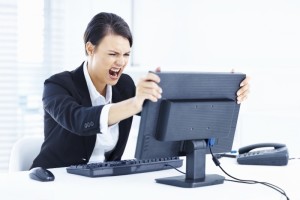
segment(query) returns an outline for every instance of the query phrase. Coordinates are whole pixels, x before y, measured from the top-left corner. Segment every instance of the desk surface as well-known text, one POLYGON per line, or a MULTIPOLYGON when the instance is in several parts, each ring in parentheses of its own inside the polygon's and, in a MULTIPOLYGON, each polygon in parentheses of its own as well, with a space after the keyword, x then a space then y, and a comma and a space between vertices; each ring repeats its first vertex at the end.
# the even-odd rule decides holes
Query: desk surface
MULTIPOLYGON (((67 173, 65 168, 49 169, 55 174, 55 181, 51 182, 38 182, 30 179, 28 175, 28 171, 3 174, 0 174, 0 193, 1 199, 10 200, 29 199, 48 200, 97 198, 98 199, 104 198, 119 199, 173 199, 204 199, 217 200, 221 199, 254 200, 285 200, 283 196, 274 190, 260 184, 251 185, 247 184, 242 184, 226 181, 223 184, 198 188, 180 188, 156 183, 154 178, 159 178, 171 176, 177 176, 181 174, 175 170, 168 170, 138 174, 110 177, 92 178, 70 174, 67 173)), ((269 182, 278 186, 285 190, 291 200, 300 200, 300 193, 298 189, 300 177, 300 160, 291 160, 287 166, 274 167, 270 166, 256 166, 238 165, 234 159, 228 158, 221 158, 221 165, 228 173, 238 178, 245 179, 250 179, 269 182)), ((225 176, 221 170, 212 163, 211 157, 207 156, 206 173, 209 174, 214 173, 225 176)), ((181 170, 185 170, 183 165, 181 170)))

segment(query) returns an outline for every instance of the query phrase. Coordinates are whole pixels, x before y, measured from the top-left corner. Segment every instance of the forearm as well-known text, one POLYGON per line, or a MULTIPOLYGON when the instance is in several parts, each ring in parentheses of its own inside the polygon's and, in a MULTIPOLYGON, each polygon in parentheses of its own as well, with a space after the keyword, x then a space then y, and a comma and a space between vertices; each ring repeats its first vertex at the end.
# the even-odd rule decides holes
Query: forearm
POLYGON ((138 113, 142 110, 142 102, 139 103, 137 99, 134 97, 117 103, 112 104, 109 110, 108 117, 108 125, 111 125, 119 122, 134 115, 138 113))
POLYGON ((142 106, 145 100, 149 100, 153 102, 157 102, 159 98, 161 98, 162 89, 158 86, 160 79, 156 74, 152 73, 148 73, 146 77, 145 78, 141 78, 139 82, 136 87, 136 93, 135 97, 116 103, 112 104, 109 111, 108 118, 108 125, 111 125, 117 123, 138 113, 142 111, 142 106))

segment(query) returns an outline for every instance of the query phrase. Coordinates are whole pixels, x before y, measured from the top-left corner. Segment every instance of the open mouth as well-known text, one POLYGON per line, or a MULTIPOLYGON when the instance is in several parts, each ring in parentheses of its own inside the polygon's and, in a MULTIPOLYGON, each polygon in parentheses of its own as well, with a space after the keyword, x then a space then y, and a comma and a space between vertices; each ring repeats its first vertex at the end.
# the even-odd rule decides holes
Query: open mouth
POLYGON ((111 68, 109 71, 110 76, 113 78, 118 78, 119 74, 121 70, 121 68, 111 68))

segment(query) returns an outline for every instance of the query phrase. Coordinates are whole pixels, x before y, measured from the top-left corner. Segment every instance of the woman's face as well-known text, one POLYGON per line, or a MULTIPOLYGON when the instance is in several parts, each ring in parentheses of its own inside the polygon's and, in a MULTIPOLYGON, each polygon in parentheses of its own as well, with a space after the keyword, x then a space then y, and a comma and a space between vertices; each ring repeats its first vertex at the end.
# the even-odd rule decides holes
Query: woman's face
POLYGON ((89 52, 88 61, 88 71, 94 84, 99 91, 99 89, 103 90, 107 84, 111 85, 115 85, 120 77, 124 69, 128 62, 130 53, 130 44, 127 38, 121 37, 123 36, 109 34, 104 37, 97 47, 96 47, 91 44, 86 47, 89 52))

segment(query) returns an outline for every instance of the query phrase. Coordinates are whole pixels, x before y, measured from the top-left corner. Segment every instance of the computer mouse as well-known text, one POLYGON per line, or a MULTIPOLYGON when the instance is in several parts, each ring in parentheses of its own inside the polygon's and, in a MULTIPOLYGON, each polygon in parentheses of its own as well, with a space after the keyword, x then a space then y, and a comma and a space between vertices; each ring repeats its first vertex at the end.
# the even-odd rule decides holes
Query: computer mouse
POLYGON ((31 179, 43 182, 52 181, 56 178, 55 177, 52 172, 44 168, 40 167, 35 167, 37 168, 32 168, 30 171, 29 175, 31 179))

